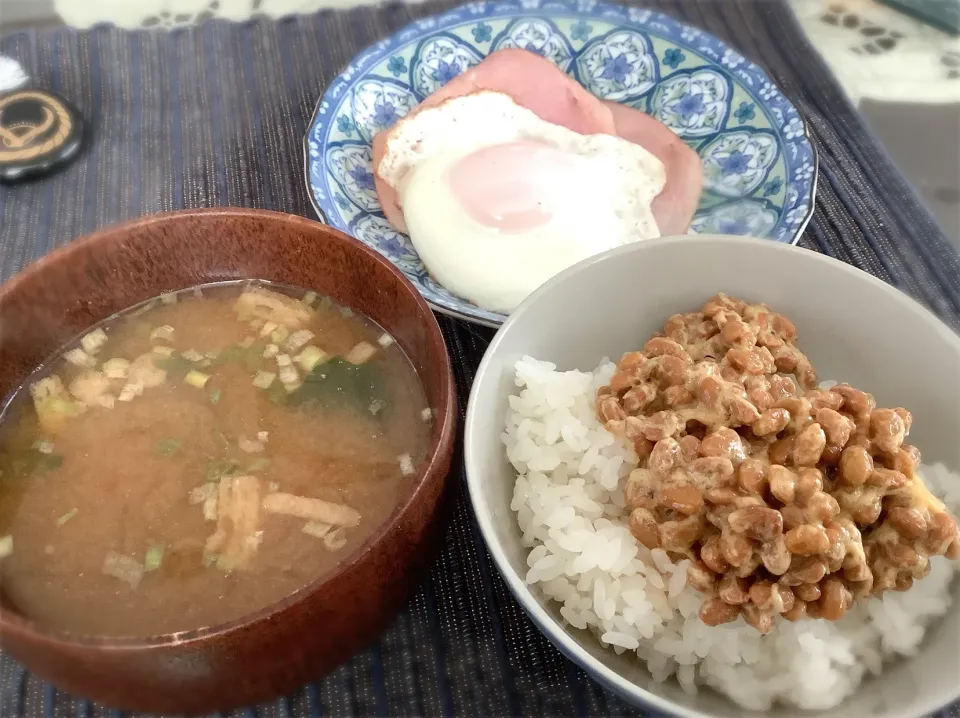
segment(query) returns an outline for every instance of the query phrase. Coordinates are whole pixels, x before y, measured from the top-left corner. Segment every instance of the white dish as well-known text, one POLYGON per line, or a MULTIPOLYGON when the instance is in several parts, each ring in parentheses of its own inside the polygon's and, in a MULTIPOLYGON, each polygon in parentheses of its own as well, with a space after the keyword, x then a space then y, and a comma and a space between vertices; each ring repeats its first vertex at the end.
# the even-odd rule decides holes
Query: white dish
MULTIPOLYGON (((673 681, 657 685, 632 654, 614 655, 589 634, 565 626, 556 607, 533 593, 525 583, 526 557, 510 502, 515 473, 506 460, 500 436, 507 409, 507 396, 515 391, 514 365, 524 354, 556 363, 558 368, 592 370, 605 355, 616 359, 625 351, 635 349, 674 312, 694 310, 717 291, 768 304, 796 322, 802 350, 811 358, 821 377, 847 381, 874 394, 881 406, 906 406, 916 418, 910 440, 922 450, 925 463, 941 462, 954 471, 960 470, 960 382, 960 339, 924 308, 889 285, 846 264, 806 250, 750 239, 716 235, 654 240, 622 247, 581 263, 546 283, 513 313, 492 342, 476 375, 467 414, 465 452, 469 491, 480 528, 500 572, 527 613, 556 646, 602 684, 636 705, 689 718, 744 716, 748 712, 708 689, 690 697, 673 681)), ((781 718, 797 716, 903 718, 926 716, 960 697, 960 614, 956 607, 929 633, 917 657, 889 665, 880 679, 867 679, 858 692, 834 709, 817 713, 779 707, 764 715, 781 718)))

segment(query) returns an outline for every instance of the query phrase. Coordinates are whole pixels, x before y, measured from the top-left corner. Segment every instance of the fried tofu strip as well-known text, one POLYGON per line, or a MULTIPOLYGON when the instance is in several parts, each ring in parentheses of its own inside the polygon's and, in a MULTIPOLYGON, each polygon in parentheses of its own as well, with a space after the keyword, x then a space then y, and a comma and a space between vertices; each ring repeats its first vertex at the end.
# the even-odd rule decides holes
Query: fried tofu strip
POLYGON ((310 521, 318 521, 330 524, 348 527, 353 527, 359 524, 361 517, 360 513, 346 505, 338 504, 318 499, 283 493, 272 493, 264 497, 262 507, 266 512, 292 516, 310 521))
POLYGON ((260 493, 259 480, 254 476, 238 476, 221 479, 219 486, 217 526, 215 533, 206 540, 205 551, 209 555, 218 555, 218 565, 229 570, 246 568, 258 548, 260 541, 260 493))

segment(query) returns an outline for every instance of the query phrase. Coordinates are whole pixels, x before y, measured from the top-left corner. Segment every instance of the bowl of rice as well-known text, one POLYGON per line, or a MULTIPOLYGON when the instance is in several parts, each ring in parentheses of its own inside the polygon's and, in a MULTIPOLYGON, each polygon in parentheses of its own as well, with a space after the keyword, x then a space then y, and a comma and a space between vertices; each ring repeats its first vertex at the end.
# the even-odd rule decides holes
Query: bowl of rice
POLYGON ((482 533, 500 573, 527 614, 552 643, 602 685, 639 707, 685 717, 746 715, 905 718, 933 713, 960 698, 960 618, 957 575, 960 562, 932 556, 928 574, 905 591, 886 591, 853 604, 840 620, 781 620, 764 636, 741 618, 722 625, 705 625, 699 614, 706 596, 687 584, 691 563, 663 550, 646 548, 631 532, 623 488, 641 460, 628 442, 610 432, 597 417, 597 391, 609 384, 622 355, 640 350, 673 314, 696 311, 718 292, 765 305, 793 321, 800 350, 810 359, 824 388, 843 381, 874 395, 877 407, 906 407, 913 415, 908 441, 923 453, 917 474, 954 515, 960 510, 960 338, 918 303, 883 282, 842 262, 798 248, 727 235, 656 239, 621 247, 578 264, 545 284, 514 312, 493 340, 474 380, 465 427, 465 455, 469 492, 482 533))

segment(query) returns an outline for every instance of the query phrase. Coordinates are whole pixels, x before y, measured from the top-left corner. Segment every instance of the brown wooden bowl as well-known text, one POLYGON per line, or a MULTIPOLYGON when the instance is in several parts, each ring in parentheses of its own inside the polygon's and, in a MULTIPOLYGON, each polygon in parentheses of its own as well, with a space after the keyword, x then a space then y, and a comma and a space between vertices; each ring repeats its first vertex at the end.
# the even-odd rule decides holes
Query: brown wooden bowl
POLYGON ((214 281, 257 277, 322 292, 376 320, 397 339, 416 367, 435 415, 428 458, 416 483, 382 527, 332 572, 282 601, 239 620, 215 627, 144 639, 79 638, 51 632, 21 616, 0 594, 0 646, 29 669, 65 690, 120 708, 161 713, 205 713, 268 700, 325 674, 375 638, 423 579, 442 532, 444 490, 454 448, 456 416, 455 384, 441 331, 430 309, 412 284, 382 256, 341 232, 297 216, 243 209, 215 209, 162 214, 101 231, 47 255, 0 288, 0 395, 10 395, 42 361, 75 336, 109 315, 160 293, 214 281))

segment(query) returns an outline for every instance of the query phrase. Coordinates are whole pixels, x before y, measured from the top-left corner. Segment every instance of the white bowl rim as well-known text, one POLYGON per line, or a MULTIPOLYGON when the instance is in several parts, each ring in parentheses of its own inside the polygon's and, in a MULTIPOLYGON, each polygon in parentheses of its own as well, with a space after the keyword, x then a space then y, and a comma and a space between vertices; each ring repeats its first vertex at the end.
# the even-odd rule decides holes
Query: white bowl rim
MULTIPOLYGON (((781 252, 785 255, 805 252, 859 280, 864 281, 909 306, 949 343, 955 343, 960 352, 960 338, 930 311, 911 297, 869 273, 835 258, 791 244, 776 243, 757 238, 732 235, 705 234, 661 237, 621 246, 590 257, 554 276, 529 295, 509 316, 489 344, 475 374, 469 397, 464 428, 464 460, 468 494, 485 544, 502 578, 525 612, 545 636, 563 653, 581 666, 605 687, 624 697, 629 696, 646 704, 651 708, 682 718, 707 718, 708 714, 682 705, 651 692, 624 677, 589 653, 574 639, 570 631, 548 613, 531 590, 513 568, 497 538, 491 518, 481 507, 480 473, 470 438, 476 431, 475 401, 493 356, 506 333, 541 296, 589 266, 651 246, 683 242, 696 243, 723 242, 755 248, 761 243, 764 251, 781 252)), ((947 707, 960 696, 960 684, 955 693, 945 704, 919 696, 916 715, 929 715, 947 707)))

